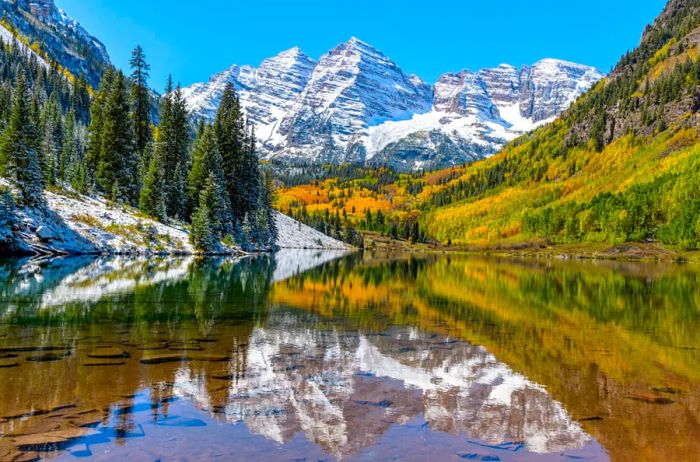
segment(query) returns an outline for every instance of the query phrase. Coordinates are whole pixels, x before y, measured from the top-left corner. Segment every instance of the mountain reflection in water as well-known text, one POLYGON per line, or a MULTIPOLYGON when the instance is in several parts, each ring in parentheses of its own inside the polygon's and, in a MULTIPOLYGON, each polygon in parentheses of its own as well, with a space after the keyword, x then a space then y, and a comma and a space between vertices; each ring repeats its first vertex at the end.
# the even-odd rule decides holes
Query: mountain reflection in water
POLYGON ((49 456, 58 460, 90 457, 94 460, 124 459, 325 460, 691 460, 698 449, 698 315, 697 274, 692 268, 603 264, 595 265, 446 257, 382 257, 295 251, 270 257, 239 259, 83 259, 0 261, 0 460, 49 456))

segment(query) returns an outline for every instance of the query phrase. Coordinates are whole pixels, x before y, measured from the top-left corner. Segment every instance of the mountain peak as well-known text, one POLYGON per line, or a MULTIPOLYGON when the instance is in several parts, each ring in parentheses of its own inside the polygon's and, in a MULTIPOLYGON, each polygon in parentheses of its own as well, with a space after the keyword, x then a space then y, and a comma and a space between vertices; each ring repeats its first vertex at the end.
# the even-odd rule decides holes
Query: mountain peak
POLYGON ((576 63, 569 61, 553 58, 543 58, 535 63, 531 66, 532 68, 547 69, 556 69, 567 68, 576 69, 593 72, 599 74, 602 78, 603 74, 594 67, 576 63))
POLYGON ((281 52, 277 54, 277 57, 308 57, 303 51, 300 47, 296 46, 291 48, 290 48, 281 52))
POLYGON ((354 36, 353 36, 345 43, 352 46, 356 46, 371 47, 368 43, 365 42, 354 36))
MULTIPOLYGON (((352 37, 325 54, 316 62, 294 47, 266 60, 256 69, 237 68, 228 78, 237 87, 245 113, 255 125, 262 156, 269 159, 277 158, 289 162, 384 162, 400 169, 429 168, 462 163, 491 154, 512 138, 560 114, 578 96, 598 80, 590 68, 550 59, 520 69, 508 64, 502 64, 496 68, 474 71, 467 69, 444 75, 432 86, 416 76, 407 74, 388 57, 357 37, 352 37)), ((187 94, 188 105, 197 117, 214 118, 223 82, 214 81, 207 85, 194 86, 187 94)))
POLYGON ((290 68, 301 65, 306 67, 315 65, 315 61, 307 55, 298 47, 293 47, 279 53, 273 57, 265 59, 260 65, 260 69, 265 69, 270 67, 274 67, 290 69, 290 68))
POLYGON ((384 55, 371 45, 353 36, 348 40, 336 46, 332 52, 337 51, 349 51, 358 52, 362 54, 367 54, 384 55))

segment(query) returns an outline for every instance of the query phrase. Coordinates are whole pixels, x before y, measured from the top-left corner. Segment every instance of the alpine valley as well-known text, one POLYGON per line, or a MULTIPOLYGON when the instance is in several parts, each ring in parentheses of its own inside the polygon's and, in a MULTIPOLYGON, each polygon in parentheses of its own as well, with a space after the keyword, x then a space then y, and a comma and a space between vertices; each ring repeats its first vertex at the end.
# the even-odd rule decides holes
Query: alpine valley
POLYGON ((504 63, 496 68, 443 74, 432 86, 415 75, 406 75, 394 61, 358 38, 352 38, 315 60, 298 48, 293 48, 263 61, 258 68, 235 65, 204 82, 182 89, 188 109, 195 118, 213 121, 226 85, 232 83, 237 91, 248 120, 255 126, 261 157, 284 165, 349 163, 391 167, 396 170, 407 171, 459 165, 489 156, 502 148, 504 144, 522 134, 553 120, 604 76, 596 68, 553 59, 544 59, 532 65, 519 68, 504 63))
POLYGON ((490 64, 501 61, 487 39, 476 56, 458 53, 485 36, 466 21, 427 21, 422 8, 397 8, 394 2, 232 1, 0 0, 0 461, 324 461, 697 462, 700 447, 700 0, 552 2, 438 0, 428 8, 475 21, 500 37, 512 61, 551 56, 555 49, 605 67, 621 56, 605 77, 593 67, 549 58, 521 67, 510 65, 442 74, 445 57, 490 64), (182 88, 177 80, 206 78, 199 65, 216 57, 222 68, 250 51, 256 60, 268 55, 261 47, 295 38, 317 52, 358 32, 405 48, 405 63, 432 75, 430 83, 409 73, 373 46, 353 37, 317 59, 293 47, 252 67, 235 65, 201 83, 182 88), (422 56, 411 40, 426 42, 438 43, 444 55, 422 56), (374 18, 378 33, 351 17, 374 18), (175 71, 158 93, 150 86, 175 71), (57 6, 74 11, 89 31, 57 6), (336 29, 331 40, 320 25, 336 29), (184 68, 170 54, 176 47, 184 68), (393 9, 390 22, 381 7, 393 9))

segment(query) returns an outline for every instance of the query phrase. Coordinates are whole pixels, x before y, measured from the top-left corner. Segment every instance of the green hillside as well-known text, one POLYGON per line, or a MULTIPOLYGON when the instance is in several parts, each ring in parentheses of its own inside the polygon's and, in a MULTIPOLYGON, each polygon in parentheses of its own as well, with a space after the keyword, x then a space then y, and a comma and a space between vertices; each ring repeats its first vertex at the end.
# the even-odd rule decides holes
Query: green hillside
POLYGON ((559 120, 515 141, 497 156, 467 168, 462 176, 438 193, 445 205, 430 209, 422 218, 430 234, 439 240, 465 244, 534 238, 547 238, 554 242, 609 242, 655 240, 689 249, 697 248, 700 237, 700 165, 698 137, 700 98, 700 63, 698 59, 700 38, 700 0, 671 0, 658 20, 645 31, 640 47, 623 57, 610 76, 585 95, 559 120))

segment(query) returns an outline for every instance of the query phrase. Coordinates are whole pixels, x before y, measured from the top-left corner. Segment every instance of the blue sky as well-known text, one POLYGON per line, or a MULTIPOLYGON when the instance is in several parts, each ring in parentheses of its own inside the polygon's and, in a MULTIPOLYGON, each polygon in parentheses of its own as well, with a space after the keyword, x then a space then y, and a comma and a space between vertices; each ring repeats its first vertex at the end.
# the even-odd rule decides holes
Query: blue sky
POLYGON ((379 49, 391 58, 407 73, 414 73, 431 83, 444 72, 495 66, 504 62, 516 65, 529 64, 547 56, 596 66, 607 73, 622 54, 637 45, 643 29, 663 8, 666 0, 421 0, 255 0, 56 0, 56 4, 82 23, 88 31, 104 42, 114 63, 121 68, 127 65, 130 51, 137 43, 142 45, 152 66, 151 85, 158 90, 163 88, 168 73, 185 85, 204 80, 234 63, 258 65, 260 60, 297 45, 315 59, 339 43, 355 36, 379 49))

